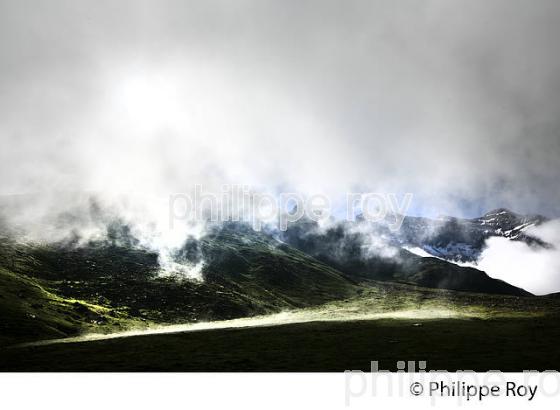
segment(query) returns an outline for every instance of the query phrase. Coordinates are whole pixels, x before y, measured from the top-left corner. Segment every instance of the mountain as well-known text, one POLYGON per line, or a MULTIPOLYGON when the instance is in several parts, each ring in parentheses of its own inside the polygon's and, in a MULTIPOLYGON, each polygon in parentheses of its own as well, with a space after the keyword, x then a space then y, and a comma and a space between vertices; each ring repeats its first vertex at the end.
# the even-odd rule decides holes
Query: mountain
POLYGON ((518 295, 530 295, 525 291, 500 280, 490 278, 485 272, 469 267, 463 267, 447 261, 435 258, 427 258, 416 255, 399 246, 387 233, 374 227, 358 225, 350 222, 340 222, 326 228, 320 228, 316 222, 305 220, 293 224, 284 232, 277 233, 280 240, 290 245, 357 280, 368 280, 395 281, 429 287, 473 292, 518 295))
POLYGON ((204 261, 201 280, 187 280, 180 271, 163 271, 157 254, 150 250, 131 245, 134 241, 97 241, 78 245, 71 243, 40 244, 18 242, 6 237, 0 238, 0 315, 3 333, 11 341, 35 335, 40 338, 69 336, 93 327, 104 333, 107 324, 124 327, 134 323, 179 323, 239 318, 322 304, 330 301, 356 296, 364 287, 342 273, 295 249, 242 225, 227 225, 210 228, 207 234, 199 240, 187 239, 184 246, 176 251, 174 256, 178 267, 189 267, 198 256, 204 261), (37 330, 32 332, 20 323, 36 324, 37 330))
MULTIPOLYGON (((387 224, 359 220, 355 222, 334 222, 324 228, 306 218, 289 225, 287 232, 271 229, 259 233, 242 223, 207 224, 203 235, 197 238, 185 236, 183 244, 164 255, 157 249, 145 247, 136 235, 140 231, 121 219, 117 210, 108 208, 94 198, 85 195, 70 198, 76 207, 58 215, 51 207, 47 213, 35 204, 32 197, 15 197, 0 201, 0 316, 1 344, 35 339, 71 336, 85 331, 108 332, 153 324, 171 324, 232 319, 312 307, 356 297, 385 283, 486 294, 529 296, 528 292, 490 277, 486 273, 471 267, 460 266, 454 262, 476 261, 488 237, 500 236, 538 246, 548 245, 526 233, 528 228, 546 222, 545 217, 519 215, 504 209, 495 210, 475 219, 405 217, 402 228, 396 233, 389 230, 387 224), (15 222, 26 222, 25 214, 37 214, 32 231, 42 233, 35 239, 25 235, 25 224, 14 224, 11 218, 1 218, 5 215, 19 215, 15 222), (79 234, 89 229, 74 229, 94 227, 96 234, 86 238, 79 234), (417 247, 433 257, 421 257, 413 252, 417 247), (49 226, 57 233, 56 238, 50 236, 49 226), (68 232, 63 240, 59 235, 68 232)), ((62 195, 57 199, 64 200, 70 197, 62 195)))
POLYGON ((80 300, 75 298, 63 297, 47 287, 49 283, 24 275, 14 273, 0 266, 0 346, 24 341, 66 337, 76 335, 83 332, 93 331, 107 333, 140 327, 144 325, 142 321, 130 317, 124 310, 110 306, 102 306, 91 301, 80 300))
POLYGON ((212 227, 207 234, 198 241, 189 240, 177 254, 180 263, 188 259, 183 257, 185 248, 198 248, 200 257, 204 264, 203 275, 205 283, 236 289, 256 300, 267 300, 267 304, 278 308, 299 307, 321 304, 331 300, 344 298, 356 294, 358 282, 330 266, 286 244, 279 242, 269 235, 255 231, 247 225, 235 223, 228 223, 212 227))
POLYGON ((37 338, 63 337, 86 331, 106 332, 151 324, 179 323, 239 318, 322 305, 331 301, 349 299, 378 286, 379 281, 472 292, 523 296, 530 295, 521 289, 491 278, 479 270, 463 267, 435 258, 422 258, 403 249, 386 248, 383 253, 366 240, 376 235, 350 231, 343 223, 324 232, 316 231, 316 227, 302 222, 288 230, 282 240, 269 233, 257 232, 242 223, 228 223, 208 226, 205 234, 198 239, 190 237, 171 256, 173 260, 171 267, 162 264, 161 255, 140 246, 126 226, 107 225, 107 237, 103 240, 44 243, 23 242, 6 236, 0 238, 0 313, 5 343, 37 338), (184 272, 197 267, 201 276, 197 281, 185 277, 184 272), (296 236, 293 229, 303 230, 296 236))
POLYGON ((476 262, 484 248, 486 240, 491 237, 502 237, 517 241, 522 241, 532 246, 543 247, 551 246, 538 238, 526 233, 529 228, 538 226, 549 220, 545 217, 540 215, 521 215, 503 208, 488 212, 479 218, 465 219, 450 217, 444 217, 437 219, 432 219, 421 217, 404 217, 401 229, 396 232, 390 232, 382 223, 378 227, 390 238, 392 243, 401 247, 418 248, 430 255, 450 261, 457 262, 476 262))

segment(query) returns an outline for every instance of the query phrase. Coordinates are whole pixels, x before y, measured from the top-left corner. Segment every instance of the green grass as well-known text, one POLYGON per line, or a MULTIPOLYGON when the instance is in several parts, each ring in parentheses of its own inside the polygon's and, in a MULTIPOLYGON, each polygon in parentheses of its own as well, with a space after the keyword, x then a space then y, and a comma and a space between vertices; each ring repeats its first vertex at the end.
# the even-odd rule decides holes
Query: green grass
POLYGON ((407 311, 446 311, 453 315, 483 319, 527 317, 533 317, 549 315, 560 315, 560 299, 551 297, 520 296, 464 292, 441 289, 435 289, 400 283, 370 281, 365 284, 358 297, 328 302, 316 308, 312 307, 303 310, 321 312, 326 316, 338 317, 337 315, 345 316, 351 313, 358 315, 362 315, 370 313, 381 313, 407 311))
MULTIPOLYGON (((371 360, 380 360, 382 365, 393 370, 397 360, 427 360, 430 368, 482 370, 560 369, 558 342, 560 334, 560 298, 471 293, 421 287, 407 283, 380 282, 356 275, 351 277, 300 251, 275 241, 263 234, 223 228, 208 235, 197 245, 205 263, 205 281, 197 282, 158 276, 157 255, 142 249, 94 244, 77 248, 23 244, 0 238, 0 370, 77 371, 81 370, 124 371, 151 370, 174 371, 340 371, 350 369, 368 370, 371 360), (227 328, 170 334, 154 334, 85 342, 19 347, 7 347, 26 342, 71 337, 91 333, 111 333, 157 325, 234 319, 274 314, 283 311, 294 323, 282 324, 282 315, 271 318, 278 325, 231 329, 227 328)), ((421 278, 441 279, 432 260, 422 265, 428 273, 421 278)))
POLYGON ((360 287, 339 272, 292 248, 284 246, 264 235, 223 229, 200 242, 205 263, 204 282, 184 280, 176 276, 161 277, 156 254, 147 250, 93 243, 82 247, 64 247, 49 245, 16 243, 6 239, 0 242, 0 266, 4 265, 6 270, 45 284, 51 292, 67 299, 76 299, 115 310, 126 311, 129 316, 160 323, 179 323, 230 319, 277 312, 281 310, 322 304, 328 301, 355 296, 360 287))
POLYGON ((106 333, 127 329, 133 327, 146 327, 142 321, 134 320, 121 311, 100 306, 81 300, 60 297, 48 290, 37 280, 0 268, 0 346, 33 340, 67 337, 81 333, 92 331, 106 333))
POLYGON ((560 365, 560 351, 557 346, 560 335, 560 304, 557 298, 501 296, 438 290, 382 282, 372 284, 357 297, 328 303, 320 306, 291 310, 289 317, 303 322, 272 326, 203 330, 178 333, 141 335, 113 339, 5 349, 0 355, 2 370, 49 371, 320 371, 369 370, 371 361, 378 360, 382 369, 395 370, 398 360, 428 361, 428 369, 465 370, 484 371, 494 369, 509 371, 558 369, 560 365))
POLYGON ((560 330, 557 317, 542 316, 537 318, 495 319, 488 320, 458 319, 418 320, 388 319, 367 321, 315 322, 267 327, 213 330, 163 335, 140 336, 91 342, 11 349, 2 357, 4 370, 47 371, 319 371, 370 370, 370 361, 379 360, 380 368, 394 371, 398 360, 426 360, 430 369, 487 371, 493 369, 508 371, 560 369, 560 353, 557 347, 560 330))

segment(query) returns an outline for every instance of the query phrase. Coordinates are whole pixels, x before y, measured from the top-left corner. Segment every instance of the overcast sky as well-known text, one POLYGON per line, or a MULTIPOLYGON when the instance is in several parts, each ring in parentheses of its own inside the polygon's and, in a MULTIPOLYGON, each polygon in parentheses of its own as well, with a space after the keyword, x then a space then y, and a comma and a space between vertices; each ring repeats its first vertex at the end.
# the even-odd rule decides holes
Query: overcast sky
POLYGON ((293 190, 341 195, 349 191, 414 192, 413 212, 431 215, 446 213, 472 215, 499 206, 560 217, 560 13, 560 2, 555 0, 371 1, 188 1, 14 1, 0 0, 0 194, 57 190, 90 190, 180 192, 200 183, 214 188, 224 183, 247 184, 272 191, 293 190))

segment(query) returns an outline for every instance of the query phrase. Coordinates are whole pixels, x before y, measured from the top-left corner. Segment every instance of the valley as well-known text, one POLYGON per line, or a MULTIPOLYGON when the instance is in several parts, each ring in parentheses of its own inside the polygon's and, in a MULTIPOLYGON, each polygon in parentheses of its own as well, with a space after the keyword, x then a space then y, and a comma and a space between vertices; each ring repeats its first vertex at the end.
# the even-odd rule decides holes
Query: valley
POLYGON ((421 257, 397 247, 390 256, 372 251, 367 241, 372 237, 337 224, 324 231, 300 224, 280 238, 273 232, 256 232, 244 224, 227 223, 208 227, 205 235, 198 239, 190 237, 172 255, 176 267, 202 266, 200 279, 184 277, 181 270, 163 272, 158 253, 138 245, 125 225, 111 224, 106 240, 50 243, 25 241, 11 235, 0 237, 0 369, 15 371, 133 371, 137 370, 180 371, 339 371, 351 369, 368 369, 370 361, 427 360, 441 368, 486 370, 495 368, 509 370, 560 368, 556 345, 560 330, 560 299, 556 295, 536 296, 502 281, 490 278, 485 272, 432 257, 421 257), (495 355, 493 344, 507 347, 503 354, 495 355))

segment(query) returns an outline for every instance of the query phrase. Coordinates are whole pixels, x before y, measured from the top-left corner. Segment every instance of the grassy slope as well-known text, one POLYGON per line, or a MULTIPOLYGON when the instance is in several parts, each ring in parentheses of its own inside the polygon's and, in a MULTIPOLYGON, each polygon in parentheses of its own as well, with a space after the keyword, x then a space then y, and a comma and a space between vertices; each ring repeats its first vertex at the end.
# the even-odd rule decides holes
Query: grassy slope
POLYGON ((280 243, 266 235, 255 232, 248 228, 234 226, 221 229, 203 239, 201 248, 207 266, 205 270, 205 282, 213 284, 220 284, 226 287, 235 288, 257 300, 267 300, 278 308, 302 307, 320 304, 332 300, 354 296, 359 288, 356 283, 340 272, 296 249, 280 243))
POLYGON ((3 357, 5 370, 180 371, 318 371, 369 370, 371 360, 378 360, 383 369, 395 370, 397 360, 427 360, 429 369, 501 370, 506 371, 560 369, 560 352, 556 346, 559 335, 560 303, 552 298, 497 296, 415 288, 404 285, 380 284, 357 298, 344 301, 334 301, 322 307, 304 309, 313 318, 313 313, 322 314, 327 318, 339 317, 341 321, 315 321, 277 326, 211 330, 162 335, 137 336, 110 340, 12 349, 3 357), (418 317, 385 318, 374 320, 347 320, 354 314, 419 309, 418 317), (424 318, 423 310, 447 312, 453 310, 461 314, 455 317, 424 318))
POLYGON ((273 241, 265 235, 244 233, 236 230, 220 230, 203 240, 201 250, 207 263, 205 283, 197 283, 157 277, 156 256, 148 252, 113 246, 96 246, 74 249, 20 245, 6 242, 0 246, 0 309, 1 343, 8 344, 39 339, 65 337, 89 330, 99 332, 145 324, 136 318, 161 323, 224 319, 270 313, 290 309, 325 318, 339 317, 342 322, 314 322, 262 328, 217 330, 169 335, 142 336, 95 342, 0 350, 0 370, 322 370, 367 369, 370 360, 388 361, 387 367, 398 360, 428 360, 432 366, 451 369, 457 368, 519 370, 525 368, 560 368, 557 345, 560 299, 490 295, 436 290, 383 282, 356 283, 352 279, 299 251, 273 241), (468 312, 464 318, 352 320, 353 314, 416 309, 450 310, 468 312))
POLYGON ((285 309, 315 305, 356 295, 360 287, 329 267, 298 251, 280 244, 263 235, 223 230, 206 239, 203 245, 208 268, 204 282, 193 282, 170 277, 159 277, 157 255, 143 250, 98 244, 77 248, 15 243, 6 238, 0 241, 0 266, 2 274, 0 285, 0 313, 3 343, 62 337, 89 330, 93 327, 126 327, 132 322, 178 323, 236 318, 276 312, 285 309))
POLYGON ((522 296, 530 293, 502 281, 491 278, 484 272, 470 267, 464 267, 436 258, 424 258, 403 249, 397 251, 389 257, 382 256, 382 252, 368 250, 371 245, 362 233, 353 231, 351 226, 343 224, 335 225, 325 230, 317 229, 316 222, 304 220, 290 226, 287 231, 281 234, 281 239, 292 246, 316 258, 322 262, 357 280, 375 280, 398 281, 428 287, 494 294, 515 295, 522 296))
MULTIPOLYGON (((497 294, 521 296, 530 296, 529 292, 498 279, 491 278, 484 272, 474 268, 459 266, 436 258, 426 257, 419 257, 415 255, 408 255, 408 260, 403 265, 402 270, 395 277, 414 284, 427 287, 466 291, 469 292, 482 292, 492 294, 497 294)), ((410 253, 404 250, 403 253, 410 253)))
POLYGON ((59 249, 51 247, 37 247, 31 251, 34 262, 21 271, 46 280, 60 295, 79 298, 113 307, 127 308, 132 315, 159 322, 172 323, 191 321, 227 319, 276 312, 282 309, 314 305, 355 295, 359 287, 333 269, 296 250, 286 247, 278 247, 266 238, 256 234, 248 237, 234 233, 222 232, 202 242, 205 259, 204 282, 182 280, 177 277, 160 277, 157 256, 146 251, 109 246, 93 246, 75 249, 59 249))
POLYGON ((139 326, 142 324, 130 319, 122 312, 74 299, 60 297, 49 291, 37 280, 14 273, 0 267, 0 346, 3 345, 32 340, 66 337, 87 331, 105 332, 118 331, 133 326, 139 326))
POLYGON ((478 321, 462 319, 443 319, 423 321, 421 326, 415 326, 418 320, 391 320, 336 322, 316 322, 257 328, 214 330, 178 334, 143 336, 92 342, 27 348, 0 353, 1 369, 12 371, 271 371, 320 371, 369 370, 371 360, 379 360, 382 369, 395 370, 397 360, 427 360, 429 369, 444 369, 452 371, 460 369, 484 371, 495 369, 510 371, 560 369, 560 357, 556 344, 560 333, 558 326, 543 334, 542 329, 550 327, 550 321, 542 318, 537 320, 531 319, 478 321))

